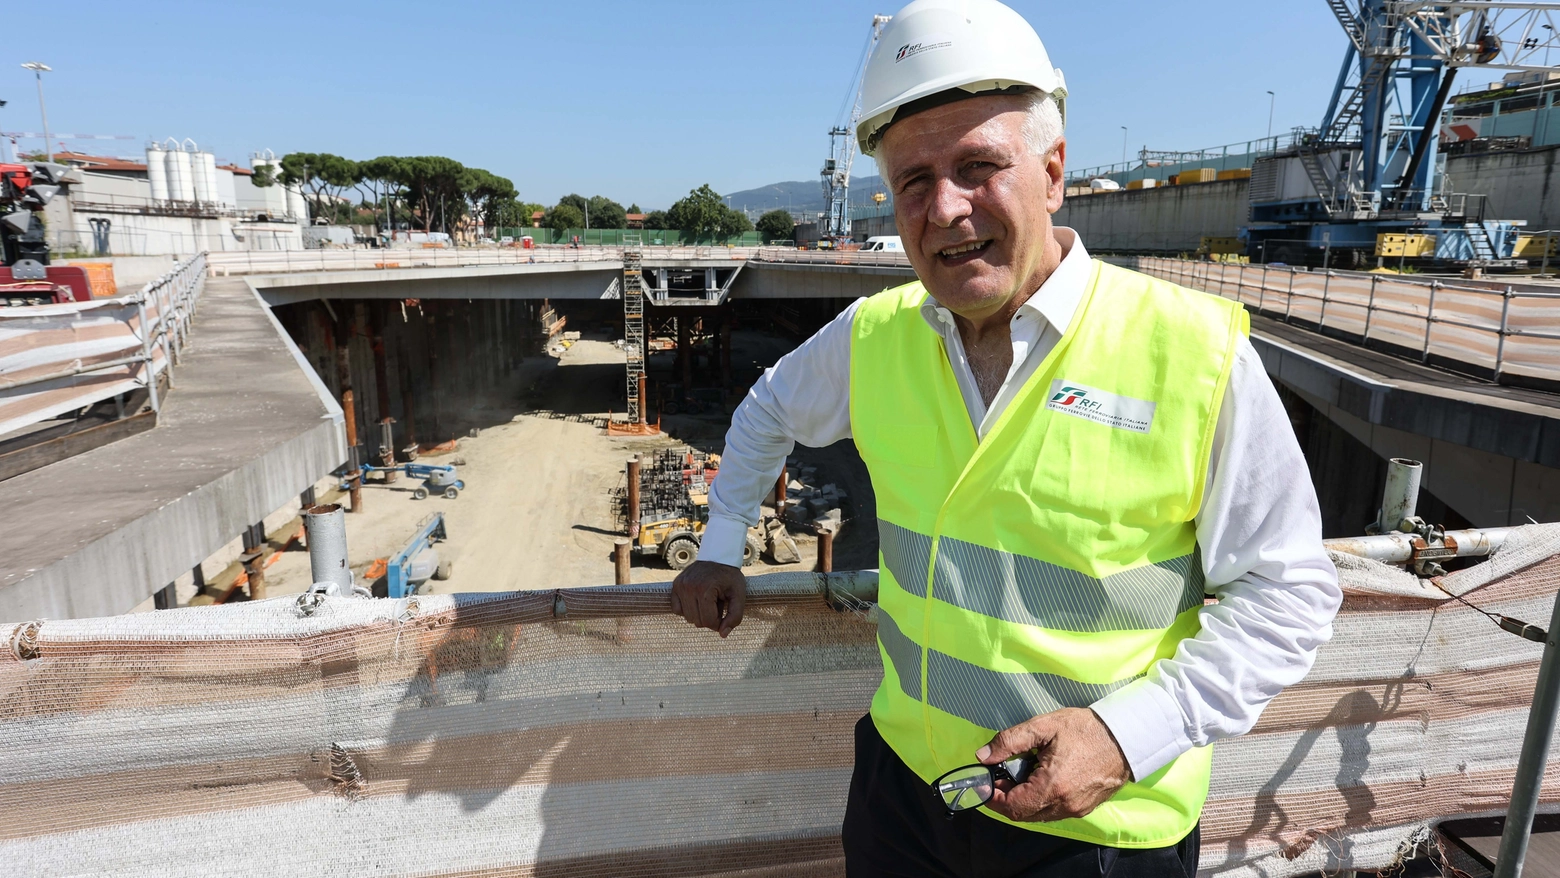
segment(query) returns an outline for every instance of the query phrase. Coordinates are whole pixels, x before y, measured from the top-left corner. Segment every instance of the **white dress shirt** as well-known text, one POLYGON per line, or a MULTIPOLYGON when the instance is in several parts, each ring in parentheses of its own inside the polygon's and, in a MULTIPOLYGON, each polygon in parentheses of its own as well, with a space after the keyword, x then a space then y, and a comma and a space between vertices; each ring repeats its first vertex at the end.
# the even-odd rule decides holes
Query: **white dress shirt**
MULTIPOLYGON (((1241 340, 1217 423, 1203 502, 1195 523, 1208 592, 1218 600, 1200 609, 1201 631, 1180 643, 1173 657, 1156 661, 1145 676, 1091 705, 1117 740, 1136 778, 1145 778, 1188 749, 1249 731, 1266 704, 1282 689, 1301 680, 1312 665, 1317 648, 1331 637, 1331 622, 1342 600, 1336 571, 1322 546, 1319 508, 1309 472, 1282 404, 1250 342, 1241 340)), ((709 496, 710 519, 700 548, 700 559, 740 566, 746 529, 759 521, 760 505, 796 442, 819 448, 850 437, 849 379, 852 324, 859 300, 763 374, 733 415, 719 472, 709 496)), ((928 298, 921 313, 942 338, 971 420, 982 438, 1069 327, 1091 275, 1091 259, 1072 229, 1057 228, 1054 233, 1067 252, 1059 266, 1011 319, 1013 363, 989 410, 982 400, 951 313, 928 298)))

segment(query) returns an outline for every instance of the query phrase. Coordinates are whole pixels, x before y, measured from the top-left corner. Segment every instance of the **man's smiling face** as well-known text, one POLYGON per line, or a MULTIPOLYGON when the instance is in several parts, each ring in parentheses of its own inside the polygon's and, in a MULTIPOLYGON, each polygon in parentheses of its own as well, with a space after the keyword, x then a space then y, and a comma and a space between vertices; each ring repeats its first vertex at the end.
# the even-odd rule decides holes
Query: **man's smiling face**
POLYGON ((1015 296, 1034 292, 1053 266, 1043 265, 1051 236, 1050 214, 1061 206, 1065 142, 1059 141, 1047 155, 1033 154, 1025 132, 1028 99, 1021 96, 986 96, 962 100, 926 110, 893 124, 886 132, 876 158, 894 195, 895 221, 914 269, 934 299, 954 312, 975 321, 1002 311, 1015 296))

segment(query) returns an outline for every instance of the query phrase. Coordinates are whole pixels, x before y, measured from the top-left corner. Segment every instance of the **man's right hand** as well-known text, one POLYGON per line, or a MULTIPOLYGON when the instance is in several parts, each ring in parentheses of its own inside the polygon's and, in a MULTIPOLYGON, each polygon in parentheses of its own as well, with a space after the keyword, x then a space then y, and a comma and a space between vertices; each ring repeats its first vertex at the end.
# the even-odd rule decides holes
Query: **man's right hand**
POLYGON ((677 576, 673 583, 671 595, 672 612, 680 615, 690 624, 715 631, 725 639, 743 620, 747 582, 740 568, 709 561, 696 561, 677 576))

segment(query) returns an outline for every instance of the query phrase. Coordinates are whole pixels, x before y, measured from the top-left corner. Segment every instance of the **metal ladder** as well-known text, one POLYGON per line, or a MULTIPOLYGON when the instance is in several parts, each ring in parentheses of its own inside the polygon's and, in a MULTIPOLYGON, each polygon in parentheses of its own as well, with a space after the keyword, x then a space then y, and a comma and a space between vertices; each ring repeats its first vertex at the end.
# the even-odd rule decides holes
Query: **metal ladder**
POLYGON ((1495 260, 1496 256, 1493 242, 1489 233, 1482 223, 1476 222, 1466 222, 1463 227, 1467 232, 1471 248, 1476 262, 1490 262, 1495 260))
POLYGON ((622 286, 625 332, 627 419, 630 424, 640 423, 643 417, 640 404, 640 388, 645 372, 644 290, 642 272, 642 241, 639 235, 624 234, 623 239, 623 282, 622 286))
POLYGON ((1335 15, 1348 36, 1355 46, 1357 51, 1364 51, 1364 35, 1357 12, 1352 9, 1348 0, 1327 0, 1328 5, 1335 15))

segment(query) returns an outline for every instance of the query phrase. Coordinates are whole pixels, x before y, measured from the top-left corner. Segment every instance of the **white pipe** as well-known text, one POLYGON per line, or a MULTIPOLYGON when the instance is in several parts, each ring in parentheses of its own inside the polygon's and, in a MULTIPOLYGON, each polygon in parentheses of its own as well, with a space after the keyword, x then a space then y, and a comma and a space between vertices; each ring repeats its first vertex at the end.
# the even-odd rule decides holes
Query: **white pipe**
POLYGON ((347 545, 344 510, 339 504, 310 506, 303 514, 313 583, 333 585, 336 593, 344 596, 352 594, 353 576, 348 564, 347 545))
POLYGON ((1392 458, 1389 463, 1381 508, 1378 514, 1377 529, 1378 533, 1388 533, 1399 530, 1403 521, 1415 515, 1423 467, 1420 462, 1401 458, 1392 458))
MULTIPOLYGON (((1417 541, 1421 539, 1416 533, 1388 533, 1379 535, 1324 540, 1324 547, 1331 551, 1355 555, 1391 564, 1405 564, 1413 559, 1417 541)), ((1498 551, 1514 527, 1453 530, 1444 532, 1445 548, 1451 550, 1448 554, 1436 551, 1435 557, 1461 557, 1486 556, 1498 551)))

